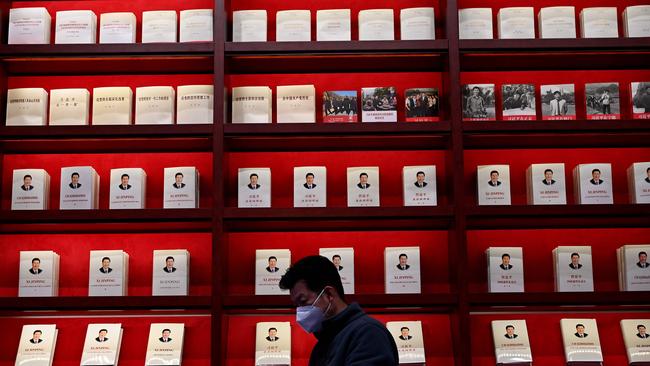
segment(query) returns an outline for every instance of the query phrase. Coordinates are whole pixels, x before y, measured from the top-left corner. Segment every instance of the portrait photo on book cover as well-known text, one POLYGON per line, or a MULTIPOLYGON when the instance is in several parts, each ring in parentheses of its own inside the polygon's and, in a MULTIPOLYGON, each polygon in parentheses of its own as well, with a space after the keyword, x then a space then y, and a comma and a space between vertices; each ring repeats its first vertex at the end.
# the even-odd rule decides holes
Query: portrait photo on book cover
POLYGON ((396 265, 397 269, 401 270, 403 270, 401 271, 410 269, 410 265, 406 262, 408 262, 408 258, 407 254, 403 253, 401 253, 398 258, 398 262, 400 262, 396 265))
POLYGON ((366 172, 362 172, 359 176, 359 181, 356 186, 360 189, 366 189, 370 188, 371 185, 368 182, 368 175, 366 172))
POLYGON ((259 178, 258 174, 254 173, 253 173, 249 175, 249 184, 246 186, 251 190, 256 190, 260 188, 261 186, 258 182, 259 178))
POLYGON ((314 173, 310 172, 308 172, 305 177, 305 182, 302 186, 306 189, 313 189, 317 187, 317 186, 314 182, 315 177, 314 173))
POLYGON ((108 336, 107 338, 108 330, 106 329, 100 329, 98 333, 98 335, 95 339, 95 341, 100 342, 105 342, 109 340, 108 336))
POLYGON ((73 172, 71 175, 71 180, 69 184, 67 185, 72 189, 77 189, 82 187, 81 183, 79 183, 79 180, 80 176, 78 172, 73 172))
POLYGON ((33 275, 37 275, 42 273, 44 271, 40 268, 41 260, 38 258, 33 258, 31 262, 31 267, 28 271, 33 275))
POLYGON ((572 253, 571 256, 571 263, 569 263, 569 267, 574 270, 577 270, 582 268, 582 264, 580 264, 580 257, 579 253, 572 253))
POLYGON ((505 329, 506 330, 506 334, 504 334, 505 338, 510 339, 515 339, 519 336, 515 333, 515 327, 512 325, 507 325, 505 329))
POLYGON ((332 262, 339 272, 340 271, 343 269, 343 266, 341 266, 342 257, 338 254, 334 254, 332 258, 332 262))
POLYGON ((173 256, 167 256, 165 260, 165 267, 163 267, 163 271, 167 273, 172 273, 176 271, 177 270, 174 266, 174 264, 175 260, 173 256))
POLYGON ((270 342, 274 342, 278 340, 279 338, 277 335, 277 328, 273 327, 272 327, 268 329, 268 335, 265 339, 270 342))
POLYGON ((638 114, 650 113, 650 82, 631 82, 632 91, 632 95, 633 113, 638 114))
POLYGON ((600 180, 601 175, 601 171, 598 169, 593 169, 591 173, 592 178, 591 178, 589 182, 593 185, 600 185, 604 183, 604 182, 601 178, 600 180))
POLYGON ((33 331, 32 338, 29 339, 29 342, 33 344, 38 344, 43 342, 45 340, 41 338, 42 334, 42 331, 37 329, 33 331))
POLYGON ((462 92, 463 118, 468 119, 495 119, 496 115, 495 110, 495 101, 494 84, 467 84, 463 85, 462 92))
POLYGON ((25 175, 23 178, 23 184, 20 188, 24 191, 30 191, 34 189, 34 187, 32 184, 32 179, 33 179, 31 175, 25 175))
POLYGON ((503 182, 499 181, 499 172, 495 170, 492 170, 490 173, 490 180, 486 183, 490 186, 493 187, 497 187, 501 185, 502 183, 503 182))
POLYGON ((553 174, 554 174, 553 170, 549 169, 545 169, 544 172, 544 178, 542 181, 543 184, 548 186, 553 185, 557 182, 553 179, 553 174))
POLYGON ((171 330, 167 328, 166 328, 162 330, 162 336, 158 338, 160 342, 165 343, 171 342, 173 340, 170 336, 171 334, 171 330))
POLYGON ((274 273, 279 272, 281 268, 277 267, 277 257, 275 256, 270 256, 268 259, 268 266, 265 268, 267 272, 274 273))
POLYGON ((133 187, 129 184, 129 180, 130 178, 128 174, 122 174, 120 178, 121 182, 119 186, 119 189, 124 190, 128 190, 133 187))
POLYGON ((110 273, 114 270, 110 267, 111 261, 109 257, 103 257, 101 262, 101 266, 99 269, 100 272, 106 274, 110 273))
POLYGON ((640 324, 636 326, 637 332, 636 336, 639 338, 644 339, 650 341, 650 334, 647 334, 647 330, 645 325, 641 324, 640 324))
POLYGON ((649 166, 646 170, 646 175, 647 175, 644 180, 646 183, 650 184, 650 168, 649 166))
POLYGON ((588 337, 588 333, 585 332, 585 326, 582 324, 578 323, 577 325, 576 323, 576 331, 574 334, 576 337, 581 338, 586 338, 588 337))
POLYGON ((398 337, 400 340, 407 341, 412 339, 414 337, 409 334, 410 330, 408 327, 404 326, 405 327, 401 327, 400 331, 400 335, 398 337))
POLYGON ((173 188, 177 189, 181 189, 185 187, 186 185, 183 181, 184 176, 183 175, 181 172, 177 172, 175 175, 174 179, 175 179, 174 183, 172 184, 173 188))
POLYGON ((636 263, 637 267, 644 269, 650 269, 650 263, 647 262, 647 256, 648 258, 647 252, 643 251, 642 251, 638 253, 638 257, 639 261, 636 263))
POLYGON ((501 256, 502 263, 498 266, 503 270, 509 270, 513 268, 513 265, 510 264, 510 260, 511 258, 509 254, 505 253, 501 256))
POLYGON ((414 186, 418 188, 423 188, 427 186, 429 184, 425 181, 426 177, 426 174, 422 171, 418 171, 416 174, 416 181, 414 182, 414 186))

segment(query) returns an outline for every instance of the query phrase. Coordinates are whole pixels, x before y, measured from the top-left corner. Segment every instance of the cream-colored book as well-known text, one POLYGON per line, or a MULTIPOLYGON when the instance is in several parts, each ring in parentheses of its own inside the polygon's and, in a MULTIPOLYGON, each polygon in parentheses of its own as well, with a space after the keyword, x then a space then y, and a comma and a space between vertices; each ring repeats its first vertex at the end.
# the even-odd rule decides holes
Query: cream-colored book
POLYGON ((511 205, 510 180, 509 165, 482 165, 477 167, 477 183, 478 205, 511 205))
POLYGON ((145 359, 145 366, 163 365, 170 366, 179 366, 182 364, 184 333, 185 330, 184 323, 151 323, 150 328, 145 359))
POLYGON ((179 39, 181 43, 186 42, 213 42, 213 9, 191 9, 180 11, 180 24, 179 39))
POLYGON ((291 260, 291 251, 288 249, 270 249, 268 250, 256 250, 255 269, 255 295, 275 295, 288 294, 288 290, 283 290, 278 287, 279 283, 282 276, 290 266, 291 260))
POLYGON ((277 95, 276 99, 277 107, 277 123, 316 123, 315 100, 315 89, 314 85, 290 85, 288 86, 277 86, 277 95))
POLYGON ((576 38, 575 7, 571 6, 556 6, 554 7, 549 7, 541 8, 538 14, 538 21, 540 38, 544 39, 555 38, 576 38))
POLYGON ((56 252, 43 250, 44 251, 20 251, 19 256, 20 257, 18 295, 20 297, 51 297, 58 296, 59 278, 59 269, 60 257, 56 252))
POLYGON ((97 17, 95 13, 91 10, 70 10, 66 11, 56 11, 55 44, 92 44, 96 43, 97 17))
POLYGON ((641 37, 650 37, 650 5, 637 5, 626 7, 623 13, 624 31, 627 38, 641 37))
POLYGON ((190 166, 184 167, 172 167, 164 168, 163 208, 199 208, 199 189, 200 175, 196 167, 190 166))
POLYGON ((7 90, 7 105, 6 126, 46 126, 47 121, 48 92, 42 88, 18 88, 7 90))
POLYGON ((111 169, 110 182, 110 188, 109 209, 142 209, 146 208, 146 181, 147 176, 145 171, 141 168, 118 168, 111 169))
POLYGON ((173 124, 175 112, 175 92, 173 87, 169 86, 153 86, 149 87, 140 87, 136 88, 136 109, 135 124, 173 124))
POLYGON ((92 125, 130 125, 132 118, 132 105, 133 93, 131 87, 102 87, 93 89, 93 102, 92 125))
POLYGON ((621 319, 620 324, 622 333, 627 354, 629 366, 645 366, 650 365, 650 353, 648 350, 650 347, 650 319, 621 319))
POLYGON ((303 167, 294 167, 294 207, 326 207, 327 199, 327 175, 325 166, 305 166, 303 167))
POLYGON ((136 17, 134 13, 130 12, 114 12, 112 13, 102 13, 100 16, 100 43, 114 44, 131 43, 136 43, 136 17))
POLYGON ((214 117, 214 89, 213 85, 183 85, 177 87, 177 124, 212 124, 214 117))
POLYGON ((533 358, 526 324, 526 320, 493 320, 491 323, 495 352, 496 362, 497 366, 518 365, 516 366, 532 365, 533 358))
POLYGON ((380 207, 379 167, 347 167, 347 185, 348 207, 380 207))
POLYGON ((90 93, 87 89, 80 88, 78 89, 54 89, 50 90, 49 125, 89 125, 90 93))
POLYGON ((618 30, 617 7, 593 7, 591 8, 584 8, 580 13, 580 22, 581 38, 618 38, 618 30))
POLYGON ((598 365, 602 365, 603 357, 596 320, 597 319, 560 319, 561 331, 567 365, 570 366, 573 364, 582 366, 587 364, 598 365))
POLYGON ((577 204, 613 204, 613 193, 612 172, 610 163, 593 163, 591 164, 580 164, 575 167, 573 172, 574 178, 574 194, 577 204))
POLYGON ((13 169, 11 210, 47 210, 49 206, 50 175, 44 169, 13 169))
POLYGON ((650 203, 650 162, 635 162, 630 165, 627 170, 628 188, 630 203, 637 204, 646 204, 650 203))
POLYGON ((98 209, 99 183, 99 176, 92 166, 75 166, 71 167, 61 167, 60 203, 59 207, 61 210, 78 209, 98 209))
POLYGON ((530 165, 526 172, 527 201, 529 205, 543 205, 566 204, 566 189, 565 168, 564 163, 546 163, 544 164, 534 164, 530 165))
MULTIPOLYGON (((52 366, 57 339, 58 331, 55 324, 27 324, 22 327, 15 364, 17 366, 27 365, 32 366, 52 366)), ((5 353, 9 353, 5 348, 5 353)))
POLYGON ((176 11, 172 10, 162 10, 158 11, 144 11, 142 14, 142 43, 173 43, 177 42, 177 27, 178 19, 176 11))
POLYGON ((189 295, 190 263, 190 252, 184 249, 179 249, 175 250, 153 250, 152 296, 185 296, 189 295))
POLYGON ((361 10, 358 15, 359 29, 359 40, 365 41, 370 40, 395 40, 394 21, 394 14, 393 9, 370 9, 368 10, 361 10))
POLYGON ((421 321, 392 321, 386 323, 386 327, 396 343, 398 351, 399 363, 401 365, 424 365, 426 361, 425 353, 424 340, 421 321))
POLYGON ((486 254, 488 265, 488 292, 503 292, 507 293, 518 292, 524 292, 524 274, 523 251, 521 247, 490 247, 486 250, 486 254))
POLYGON ((435 21, 434 8, 430 7, 420 7, 416 8, 404 8, 400 10, 400 26, 401 40, 431 40, 435 39, 435 21))
POLYGON ((619 281, 619 291, 650 291, 650 261, 648 261, 648 253, 650 253, 650 244, 641 244, 637 245, 625 245, 617 249, 619 281))
POLYGON ((287 366, 291 365, 291 327, 289 322, 260 322, 256 325, 255 348, 255 366, 269 365, 278 366, 287 366))
POLYGON ((338 272, 340 276, 345 295, 355 293, 355 281, 354 248, 350 247, 345 248, 319 248, 319 254, 331 260, 338 272))
POLYGON ((104 324, 88 324, 87 330, 84 343, 81 361, 81 366, 86 366, 107 365, 118 366, 123 330, 120 323, 104 324))
POLYGON ((238 168, 238 208, 267 208, 271 207, 271 168, 238 168))
POLYGON ((389 247, 385 248, 385 290, 387 294, 404 293, 421 293, 420 262, 420 248, 416 246, 412 247, 389 247))
POLYGON ((499 39, 535 39, 534 8, 532 7, 509 7, 507 8, 501 8, 497 14, 497 27, 499 39))
POLYGON ((350 9, 333 9, 329 10, 317 10, 317 41, 351 41, 351 13, 350 9))
POLYGON ((27 7, 25 8, 14 8, 9 10, 8 44, 50 44, 50 39, 51 17, 48 11, 45 7, 27 7))
POLYGON ((233 42, 267 42, 267 14, 266 10, 242 10, 233 12, 233 42))
POLYGON ((458 10, 459 24, 459 39, 493 39, 492 8, 467 8, 458 10))
POLYGON ((89 275, 89 287, 88 292, 89 296, 128 296, 128 278, 129 254, 121 250, 90 250, 89 275))
POLYGON ((556 292, 594 292, 594 287, 592 257, 591 246, 559 246, 553 250, 555 285, 556 292))
POLYGON ((271 123, 272 119, 272 92, 270 88, 266 86, 250 86, 248 87, 234 87, 232 90, 232 123, 271 123))
POLYGON ((436 166, 432 165, 429 166, 403 166, 403 194, 405 206, 437 206, 436 166))
POLYGON ((300 41, 307 42, 311 41, 311 10, 285 10, 276 12, 276 42, 283 42, 300 41))

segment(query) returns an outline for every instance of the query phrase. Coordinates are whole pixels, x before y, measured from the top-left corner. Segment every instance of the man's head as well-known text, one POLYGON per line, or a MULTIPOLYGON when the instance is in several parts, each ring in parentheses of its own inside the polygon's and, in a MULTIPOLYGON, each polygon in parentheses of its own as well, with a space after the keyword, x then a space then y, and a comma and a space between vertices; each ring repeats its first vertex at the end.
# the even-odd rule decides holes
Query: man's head
POLYGON ((561 93, 559 91, 555 91, 554 93, 553 91, 553 95, 556 100, 559 100, 561 97, 561 93))
POLYGON ((586 327, 582 324, 577 324, 576 326, 576 330, 578 334, 584 334, 585 328, 586 327))
POLYGON ((249 175, 250 184, 255 185, 257 184, 258 180, 258 175, 255 173, 253 173, 249 175))
POLYGON ((311 173, 307 173, 305 177, 306 181, 306 183, 310 185, 313 184, 314 178, 314 174, 310 172, 311 173))
POLYGON ((580 259, 580 255, 577 253, 572 253, 571 256, 571 262, 574 266, 575 265, 579 264, 580 259))
POLYGON ((605 94, 609 94, 609 90, 606 89, 602 92, 605 94))
POLYGON ((171 333, 171 330, 166 328, 162 330, 162 337, 165 338, 169 338, 171 333))
POLYGON ((40 265, 40 261, 41 262, 39 258, 33 258, 31 262, 32 266, 32 269, 39 269, 40 265))
POLYGON ((182 183, 184 175, 180 172, 177 172, 175 175, 175 183, 180 185, 182 183))
POLYGON ((33 333, 33 339, 37 340, 40 339, 41 335, 42 335, 42 331, 37 329, 33 333))
POLYGON ((637 331, 640 333, 638 334, 644 335, 646 332, 646 328, 645 326, 640 324, 641 325, 637 325, 637 331))
POLYGON ((511 336, 514 335, 514 331, 515 329, 513 325, 507 325, 506 327, 506 331, 507 335, 511 336))
POLYGON ((593 169, 591 175, 592 173, 592 178, 595 180, 599 180, 601 175, 601 171, 598 169, 593 169))
POLYGON ((472 88, 472 93, 474 96, 478 96, 480 93, 480 88, 476 86, 472 88))
POLYGON ((99 332, 99 337, 101 338, 105 338, 108 332, 107 329, 100 329, 99 332))
POLYGON ((128 174, 122 174, 121 177, 121 181, 122 185, 127 185, 129 181, 130 178, 128 174))
POLYGON ((515 93, 513 96, 513 98, 515 101, 519 99, 520 98, 520 94, 519 93, 515 93))
POLYGON ((407 327, 403 327, 400 329, 402 337, 407 338, 409 335, 410 329, 407 327))
POLYGON ((359 179, 361 184, 367 184, 368 180, 368 174, 364 172, 360 174, 359 179))
POLYGON ((289 290, 294 305, 299 306, 313 305, 320 307, 323 312, 334 299, 344 300, 344 292, 340 275, 330 260, 322 256, 308 256, 303 258, 290 267, 287 271, 281 278, 279 285, 281 289, 289 290), (316 304, 313 303, 322 292, 321 297, 316 304))
POLYGON ((341 256, 337 254, 336 254, 332 257, 332 261, 334 265, 338 267, 340 265, 341 261, 341 256))
POLYGON ((417 182, 419 183, 423 183, 425 179, 425 173, 422 171, 418 171, 416 174, 417 182))
POLYGON ((641 263, 646 263, 647 261, 647 253, 644 251, 640 251, 638 255, 639 261, 641 263))
POLYGON ((399 262, 400 266, 405 266, 407 264, 408 258, 407 254, 403 253, 401 254, 400 254, 398 258, 399 258, 399 262))
POLYGON ((109 257, 103 257, 102 260, 102 268, 106 269, 109 268, 111 261, 109 257))
POLYGON ((503 254, 501 258, 502 258, 502 264, 507 265, 509 265, 511 259, 509 254, 505 253, 506 254, 503 254))
POLYGON ((165 258, 166 265, 169 269, 170 268, 174 266, 175 258, 171 256, 169 256, 165 258))
POLYGON ((25 186, 30 186, 32 181, 32 176, 30 175, 25 175, 23 178, 23 182, 25 186))
POLYGON ((551 180, 553 177, 553 171, 550 169, 546 169, 544 172, 545 179, 547 180, 551 180))
POLYGON ((495 182, 498 181, 499 176, 499 172, 495 170, 494 170, 490 172, 490 177, 491 181, 495 182))
POLYGON ((646 170, 646 175, 647 173, 648 178, 650 178, 650 168, 649 166, 646 170))
POLYGON ((78 172, 73 172, 71 176, 71 181, 73 184, 77 184, 79 182, 79 178, 80 176, 78 172))
POLYGON ((277 264, 277 257, 273 256, 270 256, 268 259, 268 264, 269 268, 275 268, 277 264))
POLYGON ((275 338, 277 334, 277 329, 274 327, 272 327, 268 329, 268 336, 272 338, 275 338))

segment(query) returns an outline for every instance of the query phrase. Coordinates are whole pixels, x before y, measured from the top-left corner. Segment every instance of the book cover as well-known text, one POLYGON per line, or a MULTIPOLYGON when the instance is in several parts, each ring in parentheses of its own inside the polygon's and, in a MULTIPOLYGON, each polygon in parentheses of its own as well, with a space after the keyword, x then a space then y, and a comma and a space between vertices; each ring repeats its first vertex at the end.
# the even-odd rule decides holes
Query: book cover
POLYGON ((620 291, 650 291, 650 262, 648 262, 648 253, 650 253, 650 244, 642 244, 638 245, 625 245, 619 248, 620 252, 619 271, 619 277, 622 277, 621 285, 620 291))
POLYGON ((621 118, 620 107, 619 85, 618 82, 610 82, 606 83, 587 83, 585 86, 587 119, 592 120, 612 120, 621 118))
POLYGON ((529 121, 536 120, 536 103, 535 86, 532 84, 504 84, 502 87, 502 117, 504 121, 529 121))
POLYGON ((420 251, 419 247, 387 247, 385 250, 385 289, 387 294, 404 293, 421 293, 420 266, 420 251))
POLYGON ((109 209, 142 209, 146 208, 146 172, 141 168, 118 168, 111 169, 110 184, 110 194, 109 209))
POLYGON ((182 85, 177 87, 177 124, 213 124, 214 89, 213 85, 182 85))
POLYGON ((142 43, 173 43, 177 42, 177 13, 173 10, 166 10, 162 11, 142 11, 142 43))
POLYGON ((492 121, 496 120, 495 105, 495 88, 494 84, 465 84, 462 89, 462 93, 463 121, 492 121))
POLYGON ((650 5, 637 5, 626 7, 623 13, 623 17, 625 36, 629 38, 644 37, 650 37, 650 5))
POLYGON ((397 122, 397 95, 394 87, 369 87, 365 88, 362 88, 362 122, 397 122))
POLYGON ((509 165, 481 165, 477 167, 478 205, 510 205, 511 203, 509 165))
POLYGON ((233 42, 267 42, 267 10, 241 10, 239 11, 233 11, 233 42))
POLYGON ((92 125, 130 125, 132 118, 132 105, 133 93, 130 87, 103 87, 99 88, 93 88, 93 98, 92 125))
POLYGON ((182 362, 184 331, 184 323, 151 323, 145 360, 145 366, 164 365, 180 366, 182 362))
POLYGON ((128 296, 128 273, 129 255, 125 252, 121 250, 90 250, 89 278, 89 296, 128 296))
POLYGON ((459 39, 493 39, 492 8, 467 8, 458 10, 459 26, 459 39))
POLYGON ((196 167, 186 166, 188 167, 172 167, 164 168, 163 208, 199 208, 199 189, 200 175, 196 167))
POLYGON ((298 41, 307 42, 311 41, 311 14, 310 10, 285 10, 276 12, 276 42, 293 42, 298 41))
POLYGON ((566 195, 566 187, 565 168, 564 163, 544 163, 542 164, 533 164, 528 167, 526 176, 527 184, 527 203, 530 205, 544 205, 567 204, 566 195))
POLYGON ((59 268, 60 258, 58 254, 52 251, 21 251, 20 256, 18 297, 50 297, 58 295, 58 290, 59 268))
POLYGON ((575 89, 574 84, 560 84, 558 85, 541 85, 540 89, 542 112, 542 120, 576 120, 576 108, 575 89))
POLYGON ((556 292, 594 292, 594 287, 591 246, 558 246, 553 252, 555 266, 556 292))
POLYGON ((178 249, 174 250, 153 250, 152 296, 185 296, 189 295, 190 263, 190 252, 184 249, 178 249))
POLYGON ((49 125, 89 125, 90 93, 87 89, 80 88, 78 89, 54 89, 50 90, 50 98, 49 125))
POLYGON ((389 332, 393 337, 397 346, 399 361, 399 365, 425 365, 426 359, 425 355, 424 340, 421 321, 391 321, 386 323, 386 326, 389 332))
POLYGON ((278 86, 276 91, 277 119, 278 123, 316 123, 315 102, 315 89, 314 85, 291 85, 289 86, 278 86))
POLYGON ((596 319, 561 319, 561 328, 566 360, 568 365, 571 366, 573 362, 583 362, 593 363, 593 365, 602 365, 603 357, 599 337, 597 326, 596 319))
POLYGON ((248 87, 234 87, 232 90, 232 123, 272 123, 272 92, 270 88, 266 86, 250 86, 248 87))
POLYGON ((351 13, 350 9, 330 9, 328 10, 317 10, 317 41, 351 41, 351 13))
POLYGON ((524 292, 524 279, 523 252, 522 247, 489 247, 486 251, 486 255, 488 259, 488 292, 524 292))
POLYGON ((46 90, 42 88, 17 88, 7 90, 7 103, 6 126, 45 126, 47 123, 47 118, 48 94, 46 90))
POLYGON ((589 8, 585 8, 580 12, 581 32, 581 38, 618 38, 618 22, 617 7, 591 7, 589 8))
POLYGON ((497 16, 497 26, 499 39, 535 39, 534 12, 534 7, 508 7, 499 9, 497 16))
POLYGON ((632 113, 633 119, 650 119, 650 82, 631 82, 630 85, 631 89, 632 109, 632 113))
POLYGON ((571 6, 556 6, 541 8, 538 14, 539 33, 541 39, 558 38, 576 38, 575 7, 571 6))
POLYGON ((99 181, 99 176, 92 166, 75 166, 73 167, 61 167, 60 210, 73 209, 98 209, 99 181))
POLYGON ((100 43, 104 44, 131 43, 136 43, 136 17, 134 13, 130 12, 111 12, 109 13, 102 13, 100 16, 100 43))
POLYGON ((326 207, 327 201, 327 178, 326 167, 322 166, 309 166, 305 167, 294 167, 294 207, 326 207))
POLYGON ((648 327, 650 327, 650 319, 621 319, 620 324, 622 333, 627 354, 629 365, 634 366, 645 366, 650 365, 650 352, 647 351, 650 347, 650 335, 648 332, 648 327))
POLYGON ((51 17, 46 7, 25 7, 23 8, 15 8, 9 9, 8 44, 50 44, 51 17))
POLYGON ((50 175, 43 169, 13 169, 12 188, 12 193, 11 210, 47 210, 49 206, 50 175))
POLYGON ((418 7, 416 8, 404 8, 400 10, 400 27, 401 40, 435 40, 435 16, 433 7, 418 7))
POLYGON ((256 250, 255 271, 255 295, 277 295, 288 294, 288 290, 281 290, 278 285, 281 277, 289 267, 291 262, 291 252, 287 249, 272 249, 268 250, 256 250))
POLYGON ((58 332, 55 324, 28 324, 23 326, 18 347, 15 365, 18 366, 26 365, 35 366, 51 366, 53 361, 58 332))
POLYGON ((271 207, 271 168, 238 168, 238 208, 248 208, 271 207))
POLYGON ((355 293, 354 248, 350 247, 344 248, 319 248, 319 254, 331 260, 340 275, 345 295, 355 293))
POLYGON ((120 323, 112 323, 110 324, 88 324, 87 330, 84 343, 81 361, 81 366, 113 365, 116 366, 118 365, 123 330, 120 323))
POLYGON ((393 9, 368 9, 359 11, 358 15, 359 31, 359 41, 376 40, 395 40, 394 29, 394 18, 393 9))
POLYGON ((437 206, 437 200, 436 166, 432 165, 426 166, 403 166, 403 194, 405 206, 437 206))
POLYGON ((69 10, 65 11, 56 11, 55 44, 96 44, 97 16, 93 11, 89 10, 69 10))
POLYGON ((347 185, 348 207, 358 207, 369 206, 376 207, 380 206, 379 167, 347 167, 347 185))
POLYGON ((533 361, 531 348, 527 329, 526 320, 493 320, 491 323, 497 366, 513 365, 522 366, 531 366, 533 361))
POLYGON ((140 87, 136 88, 136 109, 135 124, 173 124, 175 119, 175 110, 174 105, 176 101, 174 88, 170 86, 153 86, 149 87, 140 87))
POLYGON ((579 164, 574 169, 574 187, 576 200, 578 204, 613 204, 613 190, 611 164, 607 163, 594 163, 590 164, 579 164))
POLYGON ((437 88, 413 88, 405 90, 405 108, 406 122, 439 121, 440 119, 440 102, 437 88))
POLYGON ((630 203, 639 204, 643 204, 650 203, 650 162, 636 162, 631 164, 627 170, 628 188, 630 203))
POLYGON ((189 9, 180 11, 179 41, 182 43, 189 42, 213 42, 213 9, 189 9))
POLYGON ((291 327, 289 322, 258 322, 256 325, 255 348, 255 366, 262 365, 287 366, 291 365, 291 327))
POLYGON ((358 122, 358 106, 357 91, 351 91, 325 91, 323 94, 323 122, 358 122))

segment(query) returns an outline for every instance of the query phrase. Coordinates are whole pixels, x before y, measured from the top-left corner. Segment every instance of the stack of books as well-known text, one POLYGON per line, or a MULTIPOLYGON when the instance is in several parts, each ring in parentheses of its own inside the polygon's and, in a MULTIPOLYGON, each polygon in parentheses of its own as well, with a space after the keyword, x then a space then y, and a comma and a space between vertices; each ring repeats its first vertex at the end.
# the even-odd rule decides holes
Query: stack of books
POLYGON ((18 297, 51 297, 58 296, 59 282, 59 269, 60 257, 55 251, 20 251, 19 286, 18 297))
POLYGON ((92 250, 90 253, 89 276, 89 296, 128 296, 128 290, 129 254, 121 250, 92 250))
POLYGON ((100 178, 94 168, 90 166, 76 166, 72 167, 61 167, 60 210, 73 209, 99 209, 99 200, 100 178))
POLYGON ((43 169, 13 169, 12 188, 12 197, 11 210, 47 210, 49 207, 50 175, 43 169))

